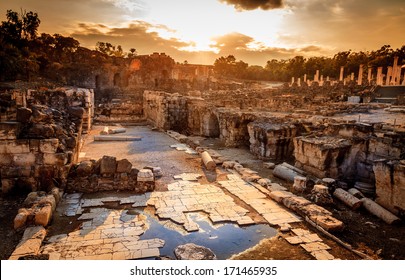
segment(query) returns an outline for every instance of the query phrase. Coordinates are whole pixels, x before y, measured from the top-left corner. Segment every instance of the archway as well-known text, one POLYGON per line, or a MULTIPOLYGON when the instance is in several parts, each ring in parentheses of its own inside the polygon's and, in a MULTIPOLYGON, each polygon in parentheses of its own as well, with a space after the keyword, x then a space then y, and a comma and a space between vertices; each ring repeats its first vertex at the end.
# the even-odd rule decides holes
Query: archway
POLYGON ((203 119, 203 135, 209 137, 218 138, 220 135, 220 129, 219 122, 217 117, 214 113, 210 113, 210 114, 205 115, 203 119))
POLYGON ((115 75, 114 73, 113 84, 115 86, 120 86, 120 75, 121 74, 117 73, 115 75))

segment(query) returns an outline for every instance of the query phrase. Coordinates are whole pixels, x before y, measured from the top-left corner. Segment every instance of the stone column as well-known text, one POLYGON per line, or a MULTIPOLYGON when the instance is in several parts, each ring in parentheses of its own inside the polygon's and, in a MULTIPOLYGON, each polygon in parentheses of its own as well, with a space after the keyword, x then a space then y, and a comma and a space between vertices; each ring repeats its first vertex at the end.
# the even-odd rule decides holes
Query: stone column
POLYGON ((357 84, 360 85, 362 85, 363 71, 363 65, 362 63, 359 67, 359 71, 357 84))
POLYGON ((339 81, 343 81, 344 71, 344 66, 341 66, 340 69, 340 74, 339 81))
POLYGON ((383 67, 378 67, 377 72, 377 85, 382 85, 383 81, 382 77, 382 73, 383 67))
POLYGON ((291 85, 293 85, 295 81, 295 77, 292 77, 291 81, 291 85))
POLYGON ((398 61, 399 57, 395 56, 394 58, 394 62, 392 70, 392 75, 391 75, 392 77, 390 83, 394 85, 397 85, 397 79, 398 65, 398 61))
POLYGON ((307 81, 307 74, 304 74, 304 83, 308 82, 307 81))
POLYGON ((386 79, 386 83, 384 84, 389 85, 390 85, 391 78, 392 74, 392 66, 388 66, 387 74, 386 79))
POLYGON ((350 80, 353 81, 354 81, 354 72, 352 72, 350 76, 350 80))
POLYGON ((371 84, 372 76, 372 69, 370 66, 368 69, 368 77, 367 78, 369 86, 371 84))
POLYGON ((319 70, 316 70, 316 73, 314 77, 314 82, 319 82, 319 70))
POLYGON ((326 78, 326 81, 330 81, 330 77, 328 75, 326 78))
POLYGON ((298 86, 301 86, 301 78, 298 78, 297 83, 298 86))

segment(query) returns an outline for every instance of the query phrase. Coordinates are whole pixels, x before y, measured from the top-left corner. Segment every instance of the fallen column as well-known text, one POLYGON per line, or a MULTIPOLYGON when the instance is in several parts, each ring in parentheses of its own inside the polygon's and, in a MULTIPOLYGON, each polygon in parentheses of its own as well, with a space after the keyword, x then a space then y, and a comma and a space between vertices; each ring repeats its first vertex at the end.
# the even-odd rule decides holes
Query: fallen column
POLYGON ((273 175, 282 179, 292 182, 294 182, 294 178, 296 177, 300 177, 303 175, 283 165, 278 165, 274 168, 273 173, 273 175))
POLYGON ((351 209, 356 210, 362 205, 362 201, 357 198, 344 190, 340 188, 339 188, 334 191, 333 195, 345 204, 351 208, 351 209))
POLYGON ((101 135, 95 135, 94 137, 94 141, 141 141, 142 139, 142 137, 134 136, 119 136, 101 135))
POLYGON ((385 222, 389 224, 397 223, 401 220, 396 216, 369 198, 363 198, 361 200, 363 204, 363 205, 369 212, 383 220, 385 222))
POLYGON ((201 157, 204 165, 207 169, 208 170, 215 170, 216 166, 216 164, 210 155, 207 151, 203 151, 205 152, 201 153, 201 157))

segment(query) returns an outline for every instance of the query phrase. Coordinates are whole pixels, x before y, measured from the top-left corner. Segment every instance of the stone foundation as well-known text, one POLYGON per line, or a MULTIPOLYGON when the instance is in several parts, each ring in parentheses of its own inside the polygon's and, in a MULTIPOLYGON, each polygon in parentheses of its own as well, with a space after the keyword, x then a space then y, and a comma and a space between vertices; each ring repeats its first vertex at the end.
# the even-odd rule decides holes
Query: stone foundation
POLYGON ((376 196, 377 194, 376 202, 392 212, 396 214, 405 215, 405 161, 388 161, 382 160, 374 163, 373 168, 375 174, 376 180, 376 196))
POLYGON ((84 161, 72 167, 69 176, 67 184, 67 191, 69 192, 92 193, 102 191, 130 191, 138 194, 153 191, 155 187, 155 178, 162 174, 161 173, 160 169, 156 168, 156 172, 154 174, 154 169, 142 169, 140 170, 133 168, 131 163, 127 159, 117 160, 115 157, 105 156, 97 161, 93 160, 84 161))

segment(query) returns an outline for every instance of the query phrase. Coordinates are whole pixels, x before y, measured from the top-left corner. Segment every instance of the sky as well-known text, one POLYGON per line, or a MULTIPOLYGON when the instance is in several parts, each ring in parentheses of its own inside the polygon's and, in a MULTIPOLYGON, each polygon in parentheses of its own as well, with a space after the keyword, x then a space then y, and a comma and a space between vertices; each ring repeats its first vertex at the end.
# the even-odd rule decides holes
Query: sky
POLYGON ((78 40, 82 46, 94 49, 98 41, 121 45, 125 52, 134 47, 138 54, 166 53, 179 62, 187 61, 198 64, 212 64, 217 57, 231 55, 252 65, 265 65, 269 59, 286 59, 299 55, 306 57, 315 56, 331 56, 337 52, 350 50, 357 51, 375 50, 387 44, 394 48, 398 48, 405 44, 405 0, 0 0, 0 20, 5 20, 6 11, 10 9, 17 11, 23 10, 37 12, 41 21, 39 32, 69 36, 78 40))

